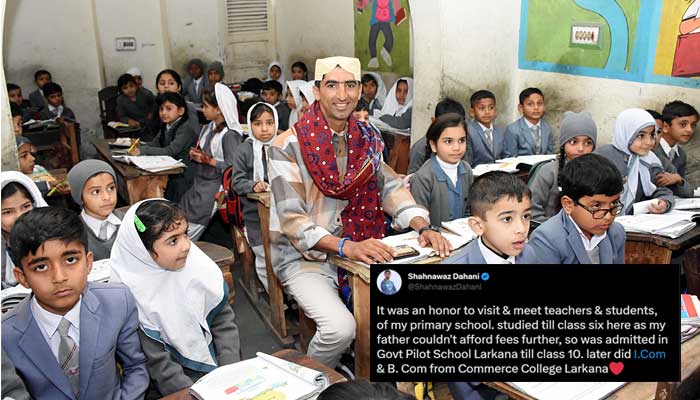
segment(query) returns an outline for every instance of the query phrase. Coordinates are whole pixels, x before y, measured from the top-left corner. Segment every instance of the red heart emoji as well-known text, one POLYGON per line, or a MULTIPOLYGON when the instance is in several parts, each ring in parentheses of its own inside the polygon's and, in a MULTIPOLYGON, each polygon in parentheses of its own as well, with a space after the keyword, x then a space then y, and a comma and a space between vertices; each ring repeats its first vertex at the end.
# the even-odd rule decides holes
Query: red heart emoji
POLYGON ((622 371, 624 369, 624 365, 623 362, 610 362, 609 367, 611 373, 615 375, 619 375, 622 371))

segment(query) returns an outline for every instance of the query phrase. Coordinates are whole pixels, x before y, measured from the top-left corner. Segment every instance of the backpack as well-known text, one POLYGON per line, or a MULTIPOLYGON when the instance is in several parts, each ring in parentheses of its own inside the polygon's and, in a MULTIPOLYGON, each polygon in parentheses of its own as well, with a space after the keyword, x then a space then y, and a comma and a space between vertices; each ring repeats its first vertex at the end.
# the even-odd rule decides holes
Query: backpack
POLYGON ((232 177, 233 167, 230 166, 224 171, 222 180, 223 190, 217 194, 217 208, 224 222, 239 228, 243 229, 244 225, 242 203, 241 198, 232 190, 232 177))

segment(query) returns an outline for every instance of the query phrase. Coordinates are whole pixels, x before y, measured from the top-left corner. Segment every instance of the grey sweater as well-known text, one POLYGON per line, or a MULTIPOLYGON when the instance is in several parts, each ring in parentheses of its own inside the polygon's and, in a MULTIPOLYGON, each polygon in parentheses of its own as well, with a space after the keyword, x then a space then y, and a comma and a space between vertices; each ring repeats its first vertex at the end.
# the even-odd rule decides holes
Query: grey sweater
MULTIPOLYGON (((82 218, 81 218, 88 237, 88 250, 93 252, 93 260, 95 261, 110 258, 111 250, 119 229, 115 230, 111 237, 106 240, 101 240, 93 231, 82 218)), ((124 212, 116 209, 112 213, 121 220, 124 216, 124 212)))
MULTIPOLYGON (((249 243, 251 247, 262 245, 262 237, 259 216, 257 210, 257 201, 251 200, 247 198, 247 194, 252 192, 253 187, 255 183, 253 179, 253 170, 254 160, 253 147, 251 141, 244 141, 239 147, 233 162, 232 188, 239 196, 242 202, 244 223, 247 231, 249 243)), ((263 166, 267 171, 267 162, 263 159, 263 166)))
MULTIPOLYGON (((430 221, 431 225, 440 226, 442 221, 450 221, 450 191, 447 181, 439 179, 435 171, 435 163, 429 159, 423 165, 412 177, 410 183, 410 191, 418 205, 425 207, 429 211, 430 221)), ((461 215, 456 218, 461 218, 467 216, 469 204, 468 199, 469 191, 474 179, 472 171, 466 161, 460 161, 463 168, 463 173, 457 177, 462 181, 461 194, 463 201, 463 205, 461 215)))
POLYGON ((412 111, 412 107, 409 107, 402 115, 398 116, 386 115, 382 115, 379 119, 394 128, 399 129, 407 129, 411 128, 412 111))
MULTIPOLYGON (((410 151, 410 160, 408 169, 406 174, 411 174, 417 171, 422 167, 425 162, 430 157, 426 154, 427 144, 427 138, 428 137, 424 136, 411 146, 410 151)), ((468 152, 465 153, 462 159, 468 163, 468 152)))
POLYGON ((538 168, 533 178, 532 175, 528 184, 531 191, 531 204, 532 202, 531 217, 532 220, 541 223, 558 213, 561 208, 560 194, 558 184, 559 160, 551 160, 538 168))

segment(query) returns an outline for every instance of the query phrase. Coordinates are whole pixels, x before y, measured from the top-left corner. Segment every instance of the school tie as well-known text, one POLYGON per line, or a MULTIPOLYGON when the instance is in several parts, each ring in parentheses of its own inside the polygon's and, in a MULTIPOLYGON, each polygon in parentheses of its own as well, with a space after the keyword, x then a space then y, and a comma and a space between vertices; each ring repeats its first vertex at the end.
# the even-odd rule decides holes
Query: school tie
POLYGON ((58 326, 58 331, 60 338, 58 357, 61 367, 66 374, 70 383, 73 392, 78 398, 80 389, 79 380, 79 354, 78 347, 73 339, 68 335, 68 331, 71 324, 69 320, 62 318, 58 326))
POLYGON ((109 222, 105 221, 101 224, 99 232, 98 237, 101 240, 107 240, 108 238, 108 234, 109 222))
POLYGON ((267 166, 267 149, 269 145, 263 145, 262 148, 262 156, 263 166, 264 171, 263 173, 265 183, 269 183, 268 179, 267 166))
POLYGON ((531 127, 532 134, 534 139, 536 151, 537 154, 541 153, 541 141, 540 128, 538 125, 534 125, 536 126, 531 127))
POLYGON ((489 128, 485 131, 486 139, 487 137, 487 142, 489 146, 489 148, 493 153, 493 128, 489 128))

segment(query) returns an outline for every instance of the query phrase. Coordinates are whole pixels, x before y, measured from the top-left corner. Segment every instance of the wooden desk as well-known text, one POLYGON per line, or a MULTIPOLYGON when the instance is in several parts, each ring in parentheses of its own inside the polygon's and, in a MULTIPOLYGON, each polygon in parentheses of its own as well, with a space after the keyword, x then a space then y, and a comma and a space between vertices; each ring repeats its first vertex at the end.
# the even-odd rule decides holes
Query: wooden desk
POLYGON ((389 152, 389 158, 386 162, 396 173, 406 175, 410 160, 410 145, 411 139, 410 134, 406 135, 388 131, 382 132, 387 138, 391 138, 393 142, 392 146, 389 152))
POLYGON ((696 226, 694 229, 675 239, 668 238, 656 235, 629 233, 626 234, 627 238, 625 246, 625 264, 670 264, 673 251, 682 251, 700 243, 700 226, 696 226))
MULTIPOLYGON (((80 161, 80 138, 75 124, 62 120, 52 127, 44 127, 40 129, 30 130, 23 131, 22 136, 26 137, 36 146, 38 151, 55 151, 54 144, 58 142, 60 146, 68 151, 69 158, 68 163, 61 163, 60 167, 69 168, 76 164, 80 161)), ((54 164, 54 167, 59 166, 54 164)))
POLYGON ((179 174, 183 172, 185 168, 179 168, 157 173, 152 173, 142 170, 131 165, 115 161, 112 156, 108 143, 104 140, 100 139, 94 139, 93 143, 100 158, 112 166, 118 176, 117 183, 118 194, 129 204, 133 204, 141 200, 151 198, 159 198, 163 197, 168 181, 168 175, 179 174))
POLYGON ((235 295, 235 288, 232 275, 230 269, 230 267, 234 260, 233 252, 227 248, 210 242, 199 241, 195 243, 205 254, 215 262, 222 272, 222 274, 229 288, 228 302, 232 305, 235 295))

